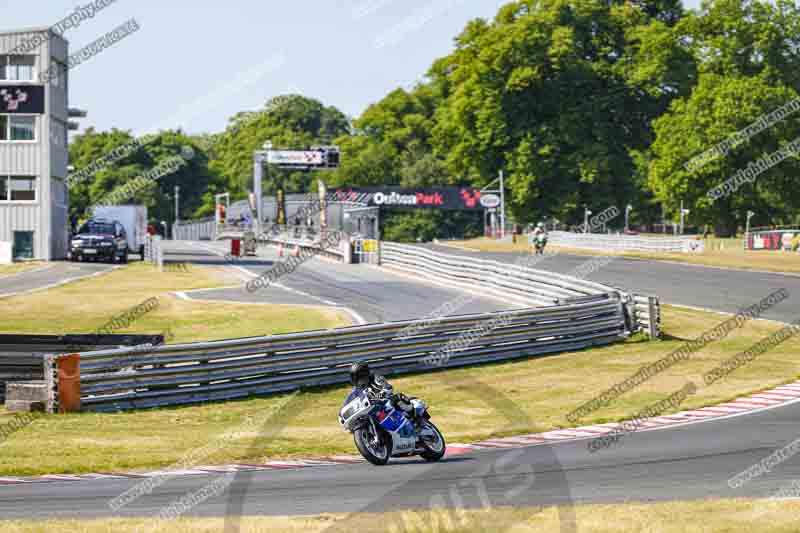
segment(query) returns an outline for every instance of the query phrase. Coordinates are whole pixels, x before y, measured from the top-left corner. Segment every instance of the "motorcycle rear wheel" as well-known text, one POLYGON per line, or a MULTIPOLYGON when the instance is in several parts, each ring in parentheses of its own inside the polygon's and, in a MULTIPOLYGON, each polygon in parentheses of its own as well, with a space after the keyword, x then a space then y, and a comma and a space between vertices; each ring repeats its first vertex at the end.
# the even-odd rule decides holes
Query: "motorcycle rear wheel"
POLYGON ((373 442, 375 437, 370 427, 362 427, 354 431, 354 440, 357 448, 364 458, 371 463, 378 466, 382 466, 388 463, 390 456, 390 448, 385 439, 382 435, 377 435, 378 445, 373 442))
POLYGON ((424 438, 420 439, 426 451, 420 453, 420 456, 425 460, 431 462, 439 461, 445 454, 446 450, 446 445, 444 437, 437 427, 431 422, 426 420, 425 425, 432 430, 436 438, 434 442, 430 443, 424 438))

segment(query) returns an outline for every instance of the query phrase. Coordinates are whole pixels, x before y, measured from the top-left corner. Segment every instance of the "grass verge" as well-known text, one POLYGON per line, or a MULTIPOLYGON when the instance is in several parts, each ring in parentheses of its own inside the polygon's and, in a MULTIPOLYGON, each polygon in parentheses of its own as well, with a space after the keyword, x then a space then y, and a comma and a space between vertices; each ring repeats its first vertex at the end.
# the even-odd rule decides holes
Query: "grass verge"
MULTIPOLYGON (((582 532, 605 533, 630 533, 639 532, 680 533, 739 532, 788 533, 797 531, 797 522, 800 517, 800 502, 747 499, 700 500, 657 503, 630 503, 607 505, 578 505, 574 507, 576 529, 582 532)), ((498 507, 491 509, 472 510, 448 509, 351 514, 331 514, 307 517, 243 517, 240 523, 242 533, 306 533, 321 532, 329 529, 377 533, 405 531, 425 532, 480 533, 491 531, 514 533, 560 531, 558 507, 520 508, 498 507)), ((32 521, 0 521, 0 528, 9 533, 33 533, 55 531, 71 531, 77 533, 122 533, 152 526, 160 533, 217 532, 224 529, 224 518, 184 518, 161 522, 145 518, 128 519, 32 521)))
MULTIPOLYGON (((689 264, 733 268, 750 270, 800 274, 800 253, 773 251, 744 251, 741 239, 706 239, 706 252, 699 254, 641 252, 626 252, 590 250, 565 247, 548 244, 548 251, 581 255, 592 255, 615 256, 646 260, 674 261, 689 264)), ((524 239, 516 243, 501 242, 486 238, 479 238, 466 241, 453 241, 445 243, 481 251, 496 252, 515 252, 530 253, 530 247, 524 239)))
POLYGON ((99 277, 84 279, 50 290, 0 300, 0 333, 38 334, 91 333, 101 328, 113 318, 153 297, 160 299, 158 307, 131 324, 129 328, 114 333, 158 334, 170 329, 174 336, 170 343, 190 342, 282 333, 343 326, 351 323, 345 314, 322 307, 288 306, 283 305, 259 306, 240 304, 197 302, 182 300, 169 296, 170 292, 235 285, 242 282, 224 268, 191 267, 188 272, 161 272, 146 263, 135 263, 99 277))
MULTIPOLYGON (((264 461, 277 458, 314 457, 355 452, 352 437, 341 429, 336 417, 348 387, 343 386, 309 390, 295 396, 284 410, 290 414, 269 437, 259 434, 259 429, 237 430, 245 421, 262 416, 286 397, 270 397, 190 407, 109 414, 46 415, 0 444, 0 475, 23 475, 122 471, 171 467, 189 452, 219 440, 224 433, 234 431, 234 436, 202 457, 202 464, 264 461)), ((428 400, 433 418, 451 443, 468 442, 493 437, 544 431, 571 426, 565 416, 575 408, 635 373, 641 366, 658 360, 727 319, 718 314, 665 306, 664 315, 665 340, 651 343, 640 336, 612 346, 519 361, 409 376, 391 380, 396 390, 428 400)), ((781 328, 773 322, 750 321, 724 339, 711 344, 580 421, 581 425, 621 420, 681 389, 691 379, 699 389, 673 411, 720 403, 742 395, 794 380, 800 373, 797 357, 800 341, 794 337, 710 386, 703 385, 702 374, 781 328)), ((0 425, 9 417, 0 413, 0 425)))

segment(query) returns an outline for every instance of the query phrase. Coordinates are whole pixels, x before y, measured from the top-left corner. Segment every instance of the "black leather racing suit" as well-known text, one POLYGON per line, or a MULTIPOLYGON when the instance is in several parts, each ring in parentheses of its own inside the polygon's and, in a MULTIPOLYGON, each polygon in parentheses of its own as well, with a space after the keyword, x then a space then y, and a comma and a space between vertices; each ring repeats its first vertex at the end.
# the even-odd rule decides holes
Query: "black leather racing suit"
POLYGON ((379 375, 374 375, 370 377, 370 383, 365 387, 355 386, 345 401, 345 404, 349 403, 355 395, 361 392, 362 390, 367 389, 367 394, 371 399, 380 400, 390 399, 395 406, 407 414, 412 420, 416 420, 414 409, 411 402, 411 398, 401 393, 395 393, 393 388, 383 376, 379 375))

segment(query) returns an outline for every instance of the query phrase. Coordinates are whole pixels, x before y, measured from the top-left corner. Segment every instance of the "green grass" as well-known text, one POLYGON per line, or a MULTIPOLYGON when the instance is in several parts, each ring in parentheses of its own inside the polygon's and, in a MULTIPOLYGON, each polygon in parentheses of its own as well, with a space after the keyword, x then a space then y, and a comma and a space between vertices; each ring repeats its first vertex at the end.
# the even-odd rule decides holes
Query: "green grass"
POLYGON ((133 308, 152 297, 160 299, 158 307, 118 333, 158 334, 170 328, 174 335, 172 343, 192 342, 330 328, 349 324, 350 320, 344 314, 321 307, 273 305, 258 305, 197 302, 181 300, 171 296, 170 292, 228 286, 242 283, 228 269, 191 266, 188 272, 160 272, 152 266, 142 263, 136 263, 102 276, 77 281, 52 290, 0 300, 0 333, 38 334, 91 333, 101 328, 113 318, 133 308))
MULTIPOLYGON (((707 266, 734 268, 738 269, 800 274, 800 253, 775 251, 744 251, 741 239, 726 239, 708 238, 706 242, 706 250, 702 254, 645 252, 629 251, 625 252, 592 250, 580 248, 572 248, 548 244, 547 251, 557 253, 569 253, 581 255, 594 255, 617 256, 635 259, 668 261, 707 266)), ((480 251, 529 253, 531 249, 524 238, 515 243, 501 242, 483 237, 466 241, 454 241, 450 243, 455 245, 480 251)))
MULTIPOLYGON (((343 386, 309 390, 293 397, 281 414, 267 424, 271 430, 264 436, 255 428, 237 429, 246 420, 262 416, 287 398, 279 396, 190 407, 109 414, 46 415, 0 445, 0 475, 121 471, 170 467, 189 452, 217 441, 224 433, 233 431, 236 435, 201 459, 203 464, 261 461, 278 458, 309 457, 356 453, 352 439, 338 424, 337 414, 348 388, 343 386)), ((451 443, 475 441, 491 437, 537 432, 572 426, 565 417, 571 410, 636 372, 641 365, 657 360, 726 319, 717 314, 664 306, 664 329, 669 339, 652 343, 639 336, 622 344, 560 355, 402 377, 391 380, 396 390, 428 400, 433 418, 451 443)), ((770 322, 750 322, 725 339, 706 346, 687 361, 679 363, 581 421, 581 425, 620 420, 673 393, 691 379, 700 389, 675 410, 711 405, 795 379, 800 373, 796 355, 800 346, 798 339, 791 339, 711 386, 704 387, 701 374, 780 328, 770 322)), ((10 415, 0 413, 0 425, 10 415)))
MULTIPOLYGON (((795 533, 800 515, 800 502, 751 499, 708 499, 708 500, 655 503, 631 503, 592 505, 575 505, 569 515, 574 516, 576 531, 598 533, 634 533, 638 532, 669 533, 751 533, 795 533)), ((403 531, 423 533, 482 533, 490 531, 514 533, 555 532, 560 530, 559 507, 496 507, 489 509, 470 510, 460 509, 414 510, 380 513, 329 514, 305 517, 243 517, 240 523, 242 533, 312 533, 330 530, 366 533, 391 533, 403 531)), ((9 521, 0 523, 6 533, 32 533, 56 531, 68 531, 78 533, 126 533, 141 528, 162 533, 215 532, 224 530, 225 518, 181 518, 169 521, 158 521, 153 518, 116 518, 99 520, 9 521)))

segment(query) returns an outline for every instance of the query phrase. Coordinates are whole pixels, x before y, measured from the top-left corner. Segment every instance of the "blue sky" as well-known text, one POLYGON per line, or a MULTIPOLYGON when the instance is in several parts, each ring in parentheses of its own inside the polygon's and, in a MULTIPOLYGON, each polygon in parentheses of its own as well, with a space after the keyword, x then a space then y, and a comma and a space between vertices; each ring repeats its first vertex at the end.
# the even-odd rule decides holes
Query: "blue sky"
MULTIPOLYGON (((409 86, 425 72, 432 62, 452 50, 454 38, 469 20, 478 17, 492 18, 505 0, 332 0, 263 2, 240 0, 217 2, 181 0, 118 0, 65 34, 73 53, 134 17, 141 29, 70 71, 70 105, 89 110, 89 116, 79 122, 85 127, 130 129, 139 134, 161 128, 181 127, 190 133, 223 131, 228 118, 240 110, 255 109, 277 94, 300 93, 334 105, 350 116, 358 116, 366 107, 399 86, 409 86)), ((94 0, 0 0, 0 29, 53 25, 94 0)), ((687 5, 694 8, 699 0, 690 0, 687 5)))

